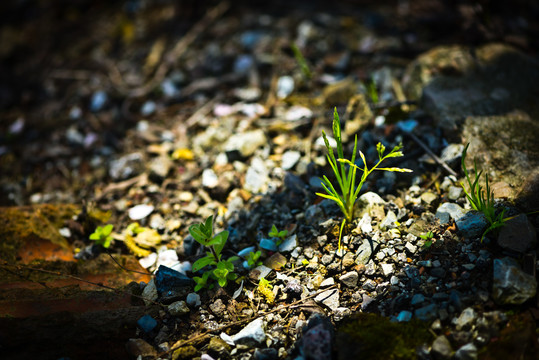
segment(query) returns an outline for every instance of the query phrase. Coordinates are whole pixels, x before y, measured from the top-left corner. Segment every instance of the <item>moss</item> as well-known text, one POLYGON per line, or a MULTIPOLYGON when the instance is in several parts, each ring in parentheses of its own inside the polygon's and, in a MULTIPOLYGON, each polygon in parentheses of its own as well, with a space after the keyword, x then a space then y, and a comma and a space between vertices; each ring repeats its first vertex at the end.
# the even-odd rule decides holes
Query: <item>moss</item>
POLYGON ((172 357, 173 360, 190 359, 194 358, 197 354, 197 351, 195 347, 191 345, 187 345, 189 346, 184 346, 174 351, 172 357))
POLYGON ((425 343, 432 341, 432 336, 429 332, 426 324, 417 320, 403 323, 391 322, 388 318, 373 314, 360 313, 346 321, 338 328, 336 337, 338 353, 338 359, 350 359, 359 358, 375 360, 378 359, 416 359, 416 349, 425 343))

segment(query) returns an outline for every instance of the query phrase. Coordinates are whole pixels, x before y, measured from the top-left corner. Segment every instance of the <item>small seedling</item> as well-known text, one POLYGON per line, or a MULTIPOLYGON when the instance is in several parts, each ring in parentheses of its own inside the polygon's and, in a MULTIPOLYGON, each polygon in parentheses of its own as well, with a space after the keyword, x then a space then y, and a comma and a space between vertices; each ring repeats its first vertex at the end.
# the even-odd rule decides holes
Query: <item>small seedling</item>
POLYGON ((100 245, 104 247, 104 248, 108 248, 111 244, 112 238, 111 234, 113 229, 113 225, 112 224, 108 224, 104 226, 98 226, 92 234, 90 234, 89 239, 95 241, 97 245, 100 245))
POLYGON ((306 60, 305 59, 298 46, 294 43, 291 43, 291 48, 294 54, 294 56, 297 62, 298 63, 303 74, 307 79, 311 79, 312 75, 306 60))
POLYGON ((258 291, 266 298, 266 300, 269 304, 273 304, 274 300, 275 300, 275 296, 272 291, 273 286, 269 283, 269 281, 262 277, 259 281, 258 287, 258 291))
POLYGON ((364 154, 359 150, 359 154, 364 164, 364 168, 359 168, 355 163, 357 147, 357 134, 356 136, 351 160, 344 159, 343 147, 341 136, 340 120, 336 107, 334 111, 333 128, 333 134, 337 144, 337 152, 338 158, 336 159, 332 148, 324 131, 322 132, 325 145, 328 151, 327 159, 335 175, 338 185, 340 191, 337 191, 334 186, 324 174, 322 180, 322 185, 327 194, 315 193, 319 196, 335 201, 343 212, 344 218, 340 228, 338 249, 341 250, 341 238, 343 229, 346 222, 351 222, 353 217, 354 206, 362 187, 368 176, 375 170, 395 172, 413 172, 409 169, 396 167, 388 168, 380 168, 379 166, 385 159, 403 156, 402 150, 402 144, 395 146, 388 154, 384 155, 386 148, 382 143, 377 143, 378 161, 374 166, 369 169, 364 154), (356 173, 358 169, 362 172, 361 179, 356 187, 356 173))
POLYGON ((273 238, 277 238, 276 243, 277 247, 278 246, 283 242, 286 237, 288 233, 288 231, 286 230, 279 231, 275 225, 272 225, 272 228, 268 235, 273 238))
POLYGON ((246 259, 249 269, 255 268, 256 267, 262 265, 262 261, 260 260, 259 260, 261 256, 261 251, 257 251, 255 252, 251 252, 248 254, 246 259))
POLYGON ((424 240, 426 241, 422 247, 425 249, 429 249, 433 242, 432 239, 434 235, 432 231, 428 231, 427 233, 420 235, 420 238, 424 240))
POLYGON ((489 185, 488 174, 485 174, 485 189, 478 183, 482 173, 477 171, 477 164, 474 160, 474 179, 473 183, 465 164, 465 160, 466 154, 469 144, 467 144, 463 151, 461 158, 461 165, 469 188, 468 192, 461 182, 461 185, 471 206, 474 210, 482 212, 485 216, 490 226, 482 233, 481 240, 482 241, 487 233, 505 225, 505 208, 497 214, 494 205, 494 194, 489 185))
POLYGON ((226 260, 222 259, 222 251, 228 238, 228 231, 223 231, 213 236, 213 216, 209 216, 203 223, 193 225, 189 228, 189 232, 195 240, 209 250, 204 257, 197 260, 192 267, 192 271, 196 272, 208 266, 214 266, 213 270, 205 272, 202 277, 193 277, 196 283, 195 292, 205 287, 211 288, 212 284, 208 284, 208 280, 210 276, 218 282, 219 286, 225 287, 229 280, 234 280, 238 277, 234 272, 234 267, 233 263, 238 257, 231 257, 226 260))

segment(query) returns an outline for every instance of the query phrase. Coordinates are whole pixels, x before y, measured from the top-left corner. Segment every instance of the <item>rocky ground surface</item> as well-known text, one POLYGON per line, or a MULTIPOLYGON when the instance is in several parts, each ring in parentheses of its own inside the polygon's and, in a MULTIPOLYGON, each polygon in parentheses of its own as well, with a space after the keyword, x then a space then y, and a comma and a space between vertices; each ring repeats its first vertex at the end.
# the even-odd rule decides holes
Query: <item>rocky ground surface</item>
POLYGON ((255 3, 141 1, 56 3, 1 5, 5 19, 0 29, 2 69, 0 93, 0 224, 1 242, 0 349, 7 358, 276 359, 537 359, 538 344, 537 247, 539 176, 539 108, 536 6, 525 2, 509 5, 419 1, 377 6, 368 2, 338 1, 331 9, 324 2, 262 5, 255 3), (389 149, 402 142, 404 156, 383 164, 412 169, 412 173, 378 172, 371 175, 363 187, 352 222, 344 228, 341 251, 337 246, 343 216, 337 204, 315 194, 323 191, 320 176, 332 177, 321 132, 330 134, 334 108, 340 113, 346 157, 351 157, 355 135, 369 165, 377 161, 376 144, 380 141, 389 149), (233 266, 237 277, 226 286, 196 291, 192 264, 206 253, 187 230, 213 214, 216 230, 230 232, 222 256, 240 256, 233 266), (472 210, 462 187, 461 152, 469 142, 467 167, 488 174, 498 211, 505 209, 506 225, 480 239, 488 224, 482 214, 472 210), (113 224, 112 243, 106 250, 88 238, 97 226, 113 224), (259 263, 247 264, 248 254, 260 251, 259 263), (269 234, 273 226, 287 233, 280 239, 269 234), (305 58, 304 64, 294 51, 294 44, 305 58), (134 223, 146 231, 132 233, 134 223))

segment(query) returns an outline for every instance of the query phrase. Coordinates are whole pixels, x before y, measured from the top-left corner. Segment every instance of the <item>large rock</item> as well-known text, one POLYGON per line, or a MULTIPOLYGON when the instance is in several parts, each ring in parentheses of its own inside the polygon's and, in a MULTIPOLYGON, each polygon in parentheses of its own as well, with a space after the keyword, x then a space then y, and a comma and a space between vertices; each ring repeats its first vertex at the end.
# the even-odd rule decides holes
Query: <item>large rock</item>
POLYGON ((539 78, 539 63, 533 59, 506 45, 500 44, 489 44, 475 49, 458 45, 437 47, 423 54, 410 64, 404 77, 404 89, 410 99, 421 99, 422 107, 430 113, 445 130, 453 131, 469 116, 505 114, 516 109, 522 110, 533 116, 539 114, 539 104, 536 100, 539 95, 539 89, 536 85, 539 78))
POLYGON ((468 117, 464 123, 463 134, 465 141, 470 143, 467 160, 467 167, 473 170, 473 161, 477 160, 478 168, 488 172, 490 181, 495 197, 513 200, 526 211, 533 211, 539 201, 539 140, 539 117, 532 119, 527 114, 516 112, 511 114, 496 116, 478 116, 468 117))
POLYGON ((523 272, 520 268, 517 262, 512 258, 506 257, 501 259, 495 259, 493 266, 493 278, 492 295, 494 300, 500 304, 521 304, 536 295, 537 282, 534 277, 523 272))
POLYGON ((498 244, 502 247, 510 250, 523 253, 534 246, 536 243, 536 232, 534 227, 530 222, 525 214, 521 214, 505 222, 505 226, 502 227, 497 240, 498 244))

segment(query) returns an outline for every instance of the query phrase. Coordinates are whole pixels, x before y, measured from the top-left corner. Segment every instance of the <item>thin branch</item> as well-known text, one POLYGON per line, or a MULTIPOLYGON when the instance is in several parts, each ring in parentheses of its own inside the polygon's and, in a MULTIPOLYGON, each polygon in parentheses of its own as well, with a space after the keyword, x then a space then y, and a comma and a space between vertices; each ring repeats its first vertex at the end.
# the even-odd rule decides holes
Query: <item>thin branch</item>
POLYGON ((445 169, 449 174, 454 176, 456 177, 458 176, 456 172, 448 166, 446 162, 445 162, 441 159, 435 154, 432 151, 428 146, 419 139, 416 135, 411 132, 404 132, 408 135, 419 145, 421 146, 434 161, 445 169))

